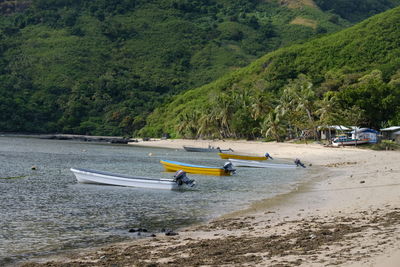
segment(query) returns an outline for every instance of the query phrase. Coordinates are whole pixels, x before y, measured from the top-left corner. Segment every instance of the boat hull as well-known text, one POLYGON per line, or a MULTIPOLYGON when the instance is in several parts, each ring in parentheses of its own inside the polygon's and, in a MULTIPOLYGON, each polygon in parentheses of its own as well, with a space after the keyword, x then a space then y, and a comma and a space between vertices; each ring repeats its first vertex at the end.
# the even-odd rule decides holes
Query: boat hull
POLYGON ((232 151, 232 149, 222 149, 210 147, 211 148, 207 148, 191 147, 183 146, 184 149, 189 152, 215 152, 228 151, 232 151))
POLYGON ((358 140, 352 139, 349 139, 345 140, 340 140, 334 141, 333 140, 332 145, 335 146, 358 145, 369 143, 369 139, 364 139, 358 140))
POLYGON ((257 160, 255 161, 267 160, 268 158, 264 156, 260 156, 242 155, 238 154, 224 153, 218 153, 219 156, 223 159, 232 159, 249 160, 257 160))
POLYGON ((264 168, 272 168, 289 169, 293 169, 298 167, 294 164, 278 164, 262 162, 257 161, 243 160, 233 159, 229 159, 233 166, 238 167, 245 167, 264 168))
POLYGON ((105 172, 85 169, 75 168, 69 169, 73 172, 78 182, 83 183, 91 184, 112 185, 117 186, 136 187, 140 188, 161 189, 169 190, 176 189, 180 187, 174 180, 170 179, 157 179, 142 177, 137 177, 105 172))
POLYGON ((193 165, 179 162, 164 160, 160 160, 160 162, 163 166, 166 171, 171 172, 175 172, 179 170, 182 170, 188 173, 197 174, 209 175, 222 176, 226 176, 230 175, 230 173, 225 171, 223 168, 214 167, 210 167, 197 165, 193 165))
POLYGON ((206 148, 190 147, 184 146, 182 147, 186 150, 184 151, 193 152, 219 152, 219 149, 213 148, 206 148))

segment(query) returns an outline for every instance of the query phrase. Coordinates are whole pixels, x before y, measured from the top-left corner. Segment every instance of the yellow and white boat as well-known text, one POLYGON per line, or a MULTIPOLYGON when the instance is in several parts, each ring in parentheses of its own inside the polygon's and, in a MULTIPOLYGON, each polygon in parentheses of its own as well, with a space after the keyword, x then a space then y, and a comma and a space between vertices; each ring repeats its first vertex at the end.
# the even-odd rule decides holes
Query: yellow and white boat
POLYGON ((236 171, 232 168, 232 164, 230 162, 225 164, 224 167, 212 167, 197 165, 190 164, 179 162, 167 160, 160 160, 160 162, 163 166, 165 170, 171 172, 175 172, 179 170, 182 170, 188 173, 197 174, 211 175, 220 176, 228 176, 234 173, 236 171))
POLYGON ((223 159, 231 159, 250 160, 258 160, 256 161, 272 159, 272 157, 267 153, 263 156, 259 156, 243 154, 229 153, 218 153, 219 156, 223 159))

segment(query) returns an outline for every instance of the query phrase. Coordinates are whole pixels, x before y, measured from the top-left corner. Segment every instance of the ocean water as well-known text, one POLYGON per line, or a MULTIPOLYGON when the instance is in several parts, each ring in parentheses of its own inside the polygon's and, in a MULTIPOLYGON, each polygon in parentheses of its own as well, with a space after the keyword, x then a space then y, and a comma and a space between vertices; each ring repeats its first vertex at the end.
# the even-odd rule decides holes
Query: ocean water
POLYGON ((136 233, 129 233, 130 228, 145 228, 150 232, 158 233, 163 229, 173 230, 196 223, 203 222, 226 213, 246 208, 254 201, 273 197, 281 193, 289 192, 303 180, 307 173, 306 169, 271 169, 237 168, 237 175, 220 177, 188 174, 189 178, 196 180, 197 186, 193 189, 176 191, 109 186, 78 184, 70 168, 76 167, 157 178, 172 178, 173 173, 164 172, 159 160, 165 159, 209 166, 222 166, 226 160, 220 159, 216 153, 198 153, 181 150, 137 147, 128 145, 115 145, 111 144, 10 137, 0 137, 0 266, 33 257, 55 253, 71 249, 101 245, 107 243, 138 238, 136 233), (36 166, 36 170, 32 170, 32 166, 36 166))

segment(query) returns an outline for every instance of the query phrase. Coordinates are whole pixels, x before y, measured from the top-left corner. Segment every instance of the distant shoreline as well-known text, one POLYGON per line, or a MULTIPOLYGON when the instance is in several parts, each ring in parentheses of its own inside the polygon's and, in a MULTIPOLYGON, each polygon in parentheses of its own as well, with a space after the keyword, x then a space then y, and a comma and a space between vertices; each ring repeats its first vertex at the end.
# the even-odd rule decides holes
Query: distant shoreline
POLYGON ((136 139, 129 138, 118 136, 96 136, 88 135, 66 134, 28 134, 8 133, 0 133, 0 136, 9 137, 14 137, 33 138, 42 139, 65 140, 83 141, 88 142, 105 142, 112 143, 127 144, 130 142, 138 142, 138 140, 136 139))

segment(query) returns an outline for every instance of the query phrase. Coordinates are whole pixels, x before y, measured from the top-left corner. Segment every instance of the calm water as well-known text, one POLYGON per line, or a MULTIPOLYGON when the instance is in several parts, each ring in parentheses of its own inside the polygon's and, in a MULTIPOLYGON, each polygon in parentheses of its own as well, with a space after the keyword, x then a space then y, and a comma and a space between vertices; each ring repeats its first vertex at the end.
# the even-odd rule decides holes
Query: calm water
POLYGON ((300 182, 306 171, 298 169, 264 169, 240 168, 235 176, 227 177, 204 176, 189 174, 188 177, 196 180, 197 186, 194 190, 176 191, 142 189, 108 186, 78 184, 69 167, 80 167, 140 176, 172 178, 173 174, 164 172, 159 160, 166 159, 211 166, 222 166, 225 161, 213 153, 197 153, 168 149, 146 148, 124 145, 101 144, 25 138, 0 137, 0 265, 33 256, 59 252, 68 249, 93 246, 111 242, 137 238, 136 234, 127 232, 130 228, 141 227, 157 233, 163 228, 174 229, 214 218, 219 215, 247 207, 253 201, 268 198, 280 193, 289 191, 300 182), (37 166, 37 170, 31 170, 31 166, 37 166))

